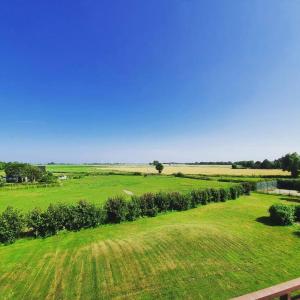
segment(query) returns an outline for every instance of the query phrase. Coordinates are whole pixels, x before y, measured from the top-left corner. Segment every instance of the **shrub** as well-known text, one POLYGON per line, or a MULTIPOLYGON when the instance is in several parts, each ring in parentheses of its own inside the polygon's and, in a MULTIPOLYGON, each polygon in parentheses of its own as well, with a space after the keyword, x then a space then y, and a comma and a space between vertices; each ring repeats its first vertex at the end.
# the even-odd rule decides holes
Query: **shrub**
POLYGON ((217 189, 212 189, 211 188, 210 193, 211 202, 219 202, 220 200, 220 191, 217 189))
POLYGON ((192 190, 190 194, 191 198, 191 207, 195 207, 200 204, 203 204, 201 203, 202 197, 202 191, 200 190, 192 190))
POLYGON ((298 206, 295 206, 295 218, 297 222, 300 222, 300 205, 296 205, 298 206))
POLYGON ((117 197, 110 198, 105 202, 104 208, 106 215, 106 222, 111 223, 119 223, 126 220, 126 216, 128 215, 128 207, 127 203, 122 196, 115 196, 117 197))
POLYGON ((201 197, 200 195, 201 199, 200 197, 201 201, 200 199, 202 205, 206 205, 209 201, 210 194, 209 194, 208 190, 205 190, 201 191, 201 197))
POLYGON ((60 204, 56 205, 50 204, 46 211, 41 214, 42 221, 40 229, 40 233, 39 235, 44 237, 57 234, 58 231, 63 229, 64 227, 67 215, 67 207, 64 205, 60 204))
POLYGON ((174 173, 173 176, 178 177, 184 177, 184 174, 181 172, 176 172, 178 173, 174 173))
POLYGON ((153 193, 146 193, 139 197, 141 213, 142 217, 143 216, 153 217, 156 216, 158 212, 158 207, 157 209, 155 198, 153 193))
POLYGON ((14 242, 20 235, 24 226, 24 218, 22 214, 17 210, 16 210, 11 207, 7 207, 5 211, 0 215, 0 242, 6 244, 10 244, 14 242))
POLYGON ((300 180, 294 179, 287 179, 285 180, 278 180, 277 183, 278 188, 280 189, 295 190, 300 191, 300 180))
POLYGON ((171 208, 174 210, 180 211, 189 209, 190 207, 191 199, 191 195, 189 194, 184 194, 186 195, 177 192, 169 193, 171 201, 171 208))
POLYGON ((279 204, 274 204, 276 205, 272 205, 269 209, 270 217, 272 222, 277 225, 291 225, 294 223, 295 219, 295 208, 296 207, 287 205, 279 204))
POLYGON ((252 185, 248 182, 245 182, 241 183, 241 185, 243 189, 243 194, 250 195, 251 191, 252 189, 253 191, 253 189, 252 185))
POLYGON ((137 218, 141 216, 140 200, 139 197, 135 196, 132 196, 131 201, 128 202, 127 207, 128 205, 128 210, 126 218, 129 221, 133 221, 137 219, 137 218))
POLYGON ((238 196, 238 191, 236 186, 232 186, 232 188, 231 186, 229 190, 230 192, 230 199, 235 200, 238 196))
POLYGON ((39 182, 49 184, 53 183, 57 183, 58 182, 57 177, 52 174, 53 173, 47 172, 46 174, 42 175, 41 180, 40 178, 39 182))
POLYGON ((44 218, 42 212, 39 208, 35 208, 27 214, 26 218, 26 222, 27 226, 32 232, 35 237, 42 236, 44 235, 44 218))
POLYGON ((64 219, 64 227, 68 230, 73 231, 77 231, 83 228, 90 228, 98 226, 104 223, 104 214, 101 208, 95 206, 95 205, 82 200, 75 206, 61 207, 62 219, 64 219))
POLYGON ((159 212, 165 212, 170 209, 170 198, 169 194, 161 192, 160 192, 154 195, 155 206, 157 207, 157 208, 159 212))
POLYGON ((221 189, 219 190, 220 196, 220 201, 223 202, 224 202, 229 199, 230 195, 228 191, 229 190, 221 189))

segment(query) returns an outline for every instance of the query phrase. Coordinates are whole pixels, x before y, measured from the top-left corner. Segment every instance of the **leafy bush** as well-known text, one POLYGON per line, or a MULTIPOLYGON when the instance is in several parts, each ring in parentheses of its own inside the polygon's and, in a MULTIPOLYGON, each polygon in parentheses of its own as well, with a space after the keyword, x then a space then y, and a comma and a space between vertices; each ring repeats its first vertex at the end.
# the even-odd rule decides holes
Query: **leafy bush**
POLYGON ((298 222, 300 222, 300 205, 296 205, 298 206, 295 206, 295 220, 298 222))
POLYGON ((77 231, 83 228, 89 228, 96 227, 104 223, 104 214, 102 209, 92 204, 82 200, 77 203, 77 205, 73 206, 65 207, 61 206, 62 219, 64 219, 64 225, 65 229, 72 231, 77 231))
POLYGON ((104 205, 104 209, 106 213, 106 222, 111 223, 119 223, 126 220, 126 216, 128 215, 128 207, 127 203, 122 196, 115 196, 117 197, 109 198, 104 205))
POLYGON ((202 205, 206 205, 209 201, 210 194, 208 190, 205 190, 201 191, 201 193, 200 200, 202 205))
POLYGON ((251 191, 253 190, 253 186, 248 182, 244 182, 242 183, 241 184, 241 185, 243 189, 243 193, 246 195, 250 195, 251 191))
POLYGON ((42 236, 44 236, 45 228, 44 230, 45 225, 44 216, 42 212, 39 208, 35 208, 27 214, 26 218, 26 222, 27 226, 32 232, 35 237, 42 236))
POLYGON ((229 199, 230 195, 228 191, 229 190, 221 189, 219 191, 220 197, 220 201, 223 202, 224 202, 229 199))
POLYGON ((133 221, 137 219, 137 218, 141 216, 141 212, 140 201, 139 197, 135 196, 132 196, 131 201, 128 202, 127 207, 128 205, 128 210, 126 218, 129 221, 133 221))
POLYGON ((155 204, 158 210, 158 212, 165 212, 170 209, 170 195, 166 193, 160 192, 154 195, 155 200, 155 204))
POLYGON ((24 218, 22 214, 17 210, 16 210, 11 207, 7 207, 7 208, 0 216, 0 242, 6 244, 10 244, 14 242, 20 235, 24 226, 24 218))
POLYGON ((185 175, 181 172, 176 172, 178 173, 174 173, 173 176, 178 177, 184 177, 185 175))
POLYGON ((191 195, 189 194, 182 194, 178 192, 172 192, 174 193, 170 193, 171 204, 171 208, 178 211, 187 210, 190 208, 191 199, 191 195))
POLYGON ((52 183, 56 183, 58 181, 56 176, 55 176, 50 172, 45 173, 47 174, 42 175, 41 180, 40 178, 39 182, 44 183, 50 184, 52 183))
POLYGON ((191 198, 191 207, 193 207, 193 208, 200 204, 202 204, 202 196, 203 194, 201 190, 192 190, 190 194, 191 198))
POLYGON ((287 179, 285 180, 278 180, 277 183, 278 188, 280 189, 295 190, 300 191, 300 180, 294 179, 287 179))
POLYGON ((236 187, 237 186, 232 186, 232 188, 231 186, 229 190, 230 192, 230 199, 235 200, 238 196, 238 191, 236 187))
POLYGON ((212 189, 210 190, 211 202, 219 202, 220 200, 220 191, 217 189, 212 189))
POLYGON ((272 222, 277 225, 291 225, 294 223, 295 219, 295 208, 296 207, 287 205, 279 204, 274 204, 276 205, 272 205, 269 209, 270 217, 272 222))
POLYGON ((153 217, 157 215, 158 211, 158 207, 156 205, 155 197, 153 193, 145 193, 139 197, 141 213, 142 217, 143 216, 153 217))

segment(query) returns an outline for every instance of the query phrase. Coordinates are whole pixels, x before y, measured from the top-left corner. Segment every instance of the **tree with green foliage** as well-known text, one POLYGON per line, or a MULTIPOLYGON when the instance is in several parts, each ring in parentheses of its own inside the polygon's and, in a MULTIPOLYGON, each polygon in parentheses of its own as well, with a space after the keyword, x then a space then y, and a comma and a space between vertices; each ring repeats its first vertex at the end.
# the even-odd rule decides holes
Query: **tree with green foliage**
POLYGON ((285 155, 285 156, 280 159, 281 161, 282 170, 291 172, 291 176, 295 178, 298 177, 299 173, 300 165, 300 157, 298 153, 295 152, 291 154, 290 153, 285 155))
POLYGON ((27 181, 31 182, 40 181, 43 177, 45 172, 39 167, 26 163, 12 162, 10 162, 5 164, 5 168, 4 169, 6 174, 6 178, 8 182, 14 182, 21 183, 27 181))
POLYGON ((158 162, 155 166, 156 170, 160 173, 158 174, 161 174, 164 168, 163 164, 158 162))
POLYGON ((261 164, 261 169, 272 169, 273 167, 273 163, 267 159, 265 159, 261 164))
POLYGON ((25 221, 23 215, 17 210, 11 207, 7 207, 5 211, 1 213, 0 218, 0 243, 9 244, 14 243, 17 238, 19 238, 24 227, 25 221))
POLYGON ((1 161, 0 162, 0 170, 4 170, 6 163, 1 161))

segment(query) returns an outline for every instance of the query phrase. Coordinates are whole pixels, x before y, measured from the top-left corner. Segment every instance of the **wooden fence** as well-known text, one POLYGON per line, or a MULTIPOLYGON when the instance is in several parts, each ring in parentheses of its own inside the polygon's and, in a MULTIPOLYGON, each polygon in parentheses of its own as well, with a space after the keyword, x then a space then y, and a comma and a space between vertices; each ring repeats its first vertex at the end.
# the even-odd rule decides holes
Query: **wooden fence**
POLYGON ((291 296, 292 293, 300 290, 300 278, 298 278, 293 280, 286 282, 267 288, 232 299, 233 300, 269 300, 277 298, 278 299, 283 300, 300 299, 300 296, 291 296))

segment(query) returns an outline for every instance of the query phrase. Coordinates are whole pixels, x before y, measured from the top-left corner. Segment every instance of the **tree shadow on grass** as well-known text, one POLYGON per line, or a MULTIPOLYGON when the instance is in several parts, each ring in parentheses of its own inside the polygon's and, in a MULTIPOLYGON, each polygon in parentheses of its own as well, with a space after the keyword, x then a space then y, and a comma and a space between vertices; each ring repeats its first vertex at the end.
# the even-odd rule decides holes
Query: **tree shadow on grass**
POLYGON ((300 231, 297 231, 293 232, 293 234, 294 235, 300 238, 300 231))
POLYGON ((271 222, 271 221, 270 217, 266 216, 262 216, 264 217, 260 217, 256 219, 256 221, 265 225, 270 226, 277 226, 275 225, 271 222))
POLYGON ((284 200, 284 201, 296 203, 300 203, 300 199, 299 197, 285 196, 286 197, 281 197, 280 200, 284 200))

